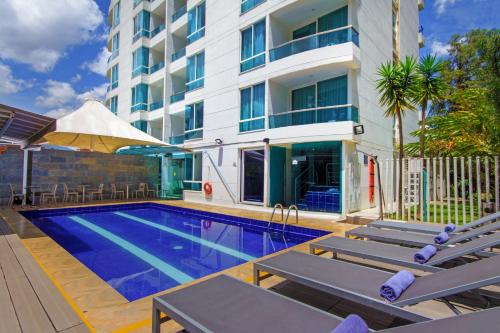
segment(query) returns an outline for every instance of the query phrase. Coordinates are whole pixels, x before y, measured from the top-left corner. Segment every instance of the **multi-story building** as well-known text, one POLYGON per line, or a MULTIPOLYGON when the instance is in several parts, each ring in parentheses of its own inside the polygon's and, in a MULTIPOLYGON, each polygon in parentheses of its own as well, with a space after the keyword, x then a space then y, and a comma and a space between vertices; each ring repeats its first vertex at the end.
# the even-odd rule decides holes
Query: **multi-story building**
MULTIPOLYGON (((377 67, 382 63, 408 55, 419 56, 419 10, 424 6, 421 0, 112 0, 109 9, 110 31, 108 47, 112 53, 107 67, 110 85, 105 101, 112 111, 153 136, 192 152, 165 155, 162 181, 172 194, 179 193, 187 200, 220 204, 241 204, 271 206, 277 203, 294 204, 303 210, 343 213, 368 206, 367 188, 362 186, 369 175, 366 167, 367 153, 391 158, 394 150, 394 120, 384 116, 375 86, 377 67), (213 186, 211 195, 202 189, 206 181, 213 186), (365 134, 357 134, 356 127, 363 124, 365 134)), ((418 113, 408 112, 404 119, 405 135, 418 127, 418 113)))

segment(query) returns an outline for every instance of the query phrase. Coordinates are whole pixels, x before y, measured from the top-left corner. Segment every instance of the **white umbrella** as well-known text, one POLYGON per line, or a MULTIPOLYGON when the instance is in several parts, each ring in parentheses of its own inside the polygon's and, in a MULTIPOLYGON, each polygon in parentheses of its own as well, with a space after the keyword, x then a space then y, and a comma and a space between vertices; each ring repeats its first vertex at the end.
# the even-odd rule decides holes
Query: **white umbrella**
POLYGON ((95 100, 87 100, 79 109, 56 120, 56 130, 46 134, 37 143, 47 143, 52 145, 72 147, 91 150, 96 152, 113 153, 120 148, 128 146, 139 146, 143 145, 154 146, 171 146, 134 127, 125 121, 115 115, 100 102, 95 100))

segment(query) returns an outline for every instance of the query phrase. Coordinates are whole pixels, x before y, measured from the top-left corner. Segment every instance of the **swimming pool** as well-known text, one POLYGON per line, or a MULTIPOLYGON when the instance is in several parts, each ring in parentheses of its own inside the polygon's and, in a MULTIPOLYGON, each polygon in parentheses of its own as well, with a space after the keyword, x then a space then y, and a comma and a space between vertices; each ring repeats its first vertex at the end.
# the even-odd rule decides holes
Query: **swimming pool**
POLYGON ((238 217, 152 203, 132 204, 44 210, 22 212, 24 216, 86 266, 104 280, 128 300, 132 301, 152 294, 284 249, 323 235, 327 232, 290 225, 285 233, 281 233, 282 225, 273 223, 268 231, 266 222, 238 217))

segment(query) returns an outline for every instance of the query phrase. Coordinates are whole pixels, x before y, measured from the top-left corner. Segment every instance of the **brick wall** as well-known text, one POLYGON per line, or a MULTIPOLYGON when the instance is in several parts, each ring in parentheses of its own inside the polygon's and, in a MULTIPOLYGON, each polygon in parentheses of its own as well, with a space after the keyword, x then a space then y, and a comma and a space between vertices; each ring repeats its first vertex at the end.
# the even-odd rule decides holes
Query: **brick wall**
MULTIPOLYGON (((152 187, 159 182, 159 159, 153 157, 133 156, 69 151, 61 150, 45 149, 39 152, 33 152, 32 185, 45 185, 56 183, 60 184, 58 192, 62 193, 62 183, 66 183, 71 189, 81 184, 89 184, 93 187, 97 187, 99 183, 104 183, 108 191, 110 183, 131 183, 134 190, 139 182, 146 182, 152 187)), ((9 197, 8 183, 12 183, 21 192, 22 180, 23 152, 18 149, 12 148, 0 155, 0 204, 6 204, 9 197)))

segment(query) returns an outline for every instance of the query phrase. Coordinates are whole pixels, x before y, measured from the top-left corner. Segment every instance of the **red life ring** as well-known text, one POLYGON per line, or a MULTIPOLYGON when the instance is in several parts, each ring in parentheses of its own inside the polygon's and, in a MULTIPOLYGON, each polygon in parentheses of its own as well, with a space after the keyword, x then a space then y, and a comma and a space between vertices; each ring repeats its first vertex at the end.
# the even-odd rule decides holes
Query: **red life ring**
POLYGON ((212 193, 212 185, 208 182, 206 182, 203 187, 204 191, 206 195, 211 195, 212 193))

